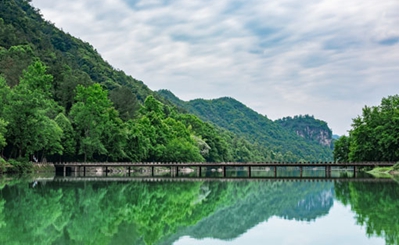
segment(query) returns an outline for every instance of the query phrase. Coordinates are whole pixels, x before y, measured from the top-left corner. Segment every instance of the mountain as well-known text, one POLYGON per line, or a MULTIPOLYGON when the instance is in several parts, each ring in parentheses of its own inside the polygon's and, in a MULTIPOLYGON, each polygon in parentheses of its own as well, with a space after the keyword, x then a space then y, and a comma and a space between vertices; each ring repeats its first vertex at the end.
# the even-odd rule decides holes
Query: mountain
POLYGON ((183 113, 174 105, 149 89, 144 83, 112 67, 90 44, 72 36, 55 27, 52 23, 43 19, 40 10, 33 8, 28 0, 9 0, 0 2, 0 151, 5 159, 28 159, 35 155, 40 155, 39 160, 60 161, 81 161, 88 158, 94 161, 195 161, 221 162, 236 161, 242 162, 255 161, 283 161, 289 158, 283 154, 277 154, 263 146, 252 144, 241 137, 200 120, 195 116, 183 113), (91 105, 86 103, 88 99, 96 102, 91 105))
POLYGON ((286 119, 280 121, 285 122, 290 122, 285 124, 278 121, 273 121, 249 108, 240 102, 232 98, 226 97, 211 100, 197 99, 186 102, 181 100, 168 90, 159 90, 157 93, 168 100, 205 121, 210 122, 218 126, 234 133, 244 138, 253 143, 264 146, 277 152, 281 152, 285 154, 292 154, 296 156, 296 161, 302 160, 307 161, 332 161, 332 151, 331 146, 332 138, 331 131, 325 122, 310 117, 300 124, 294 120, 301 117, 296 117, 292 120, 286 119), (302 128, 296 131, 292 128, 302 128))
MULTIPOLYGON (((23 70, 34 60, 38 58, 48 66, 48 72, 56 79, 55 90, 64 89, 68 85, 75 85, 71 83, 86 83, 90 81, 98 83, 109 90, 126 85, 136 96, 139 101, 143 102, 146 97, 153 93, 143 82, 125 74, 123 71, 115 69, 106 61, 102 57, 90 44, 72 36, 55 27, 51 22, 43 20, 40 10, 33 8, 27 0, 9 0, 0 2, 0 71, 4 76, 9 84, 13 86, 17 84, 23 70)), ((57 95, 57 99, 61 100, 66 98, 66 96, 57 95)))
POLYGON ((0 1, 0 101, 0 133, 2 157, 28 159, 35 155, 41 155, 40 160, 49 159, 76 161, 88 158, 95 161, 198 161, 219 162, 236 161, 240 162, 257 161, 327 161, 331 159, 330 150, 314 142, 310 142, 269 119, 259 114, 232 98, 222 98, 214 101, 196 100, 187 103, 180 100, 171 93, 166 91, 156 93, 152 91, 141 81, 127 75, 122 71, 115 69, 89 44, 57 28, 50 22, 44 20, 39 10, 31 6, 29 0, 0 1), (94 104, 85 104, 88 96, 94 104))

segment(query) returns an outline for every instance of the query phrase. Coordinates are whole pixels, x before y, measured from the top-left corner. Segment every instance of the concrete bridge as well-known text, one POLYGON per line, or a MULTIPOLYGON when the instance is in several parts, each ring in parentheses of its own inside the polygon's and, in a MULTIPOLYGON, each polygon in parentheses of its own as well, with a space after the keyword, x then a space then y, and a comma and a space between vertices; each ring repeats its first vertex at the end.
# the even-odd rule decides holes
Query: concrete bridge
POLYGON ((133 168, 150 168, 151 176, 154 176, 155 168, 169 168, 172 177, 177 177, 181 171, 183 171, 189 168, 196 168, 198 178, 202 176, 203 168, 209 169, 210 168, 216 171, 222 172, 222 176, 226 178, 226 168, 238 168, 246 170, 249 173, 247 177, 251 177, 254 168, 267 168, 274 171, 274 177, 278 177, 277 172, 278 168, 294 167, 299 169, 301 177, 304 168, 324 168, 325 173, 325 177, 330 177, 332 168, 341 169, 339 168, 353 169, 355 178, 359 168, 370 167, 388 167, 392 166, 397 162, 354 162, 350 163, 326 162, 257 162, 248 162, 244 163, 240 162, 221 162, 219 163, 199 162, 181 163, 143 162, 61 162, 57 163, 53 163, 57 172, 63 172, 64 177, 67 171, 70 172, 82 172, 84 177, 86 173, 86 168, 99 168, 107 175, 111 169, 120 168, 127 172, 129 176, 133 168))

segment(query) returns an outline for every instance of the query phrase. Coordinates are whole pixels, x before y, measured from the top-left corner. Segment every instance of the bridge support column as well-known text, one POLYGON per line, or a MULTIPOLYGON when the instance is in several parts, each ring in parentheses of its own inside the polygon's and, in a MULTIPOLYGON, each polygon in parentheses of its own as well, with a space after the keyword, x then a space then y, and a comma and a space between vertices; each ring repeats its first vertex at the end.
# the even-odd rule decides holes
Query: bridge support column
POLYGON ((106 166, 105 169, 105 175, 108 176, 108 166, 106 166))
POLYGON ((248 177, 251 178, 251 166, 248 166, 248 177))
POLYGON ((303 177, 303 167, 302 166, 298 167, 300 168, 300 177, 303 177))
POLYGON ((83 170, 83 176, 86 176, 86 167, 84 165, 83 170))
POLYGON ((176 166, 176 177, 180 176, 179 175, 179 168, 180 167, 176 166))
POLYGON ((277 166, 275 166, 274 169, 274 177, 277 178, 277 166))
POLYGON ((202 169, 200 165, 198 168, 198 177, 201 177, 201 169, 202 169))
POLYGON ((66 166, 64 166, 63 169, 63 175, 65 178, 66 174, 66 166))
POLYGON ((130 178, 131 174, 131 168, 129 165, 127 168, 128 175, 130 178))
POLYGON ((171 177, 176 177, 176 168, 178 167, 172 166, 170 168, 171 177))
POLYGON ((226 166, 224 166, 222 167, 223 177, 226 177, 226 166))
POLYGON ((152 166, 151 169, 151 176, 154 177, 154 168, 156 167, 152 166))
POLYGON ((331 177, 331 166, 326 166, 325 169, 325 177, 331 177))
POLYGON ((354 178, 358 177, 357 176, 358 169, 355 165, 354 167, 354 171, 353 169, 354 173, 354 178))

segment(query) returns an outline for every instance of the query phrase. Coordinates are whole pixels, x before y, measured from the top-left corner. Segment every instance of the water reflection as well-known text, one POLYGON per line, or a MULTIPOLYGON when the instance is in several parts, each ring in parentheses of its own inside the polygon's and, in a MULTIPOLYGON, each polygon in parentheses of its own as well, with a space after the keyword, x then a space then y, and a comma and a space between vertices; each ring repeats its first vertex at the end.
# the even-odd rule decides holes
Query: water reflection
MULTIPOLYGON (((359 225, 367 227, 367 235, 384 236, 388 244, 398 244, 398 195, 399 191, 397 183, 284 182, 280 181, 221 182, 217 181, 174 182, 111 182, 67 181, 63 179, 52 181, 49 177, 36 178, 29 181, 21 179, 2 179, 0 198, 0 244, 172 244, 182 237, 188 236, 199 239, 210 238, 225 240, 237 239, 252 228, 275 217, 279 217, 286 220, 311 222, 326 216, 333 206, 335 196, 357 214, 356 219, 359 225)), ((238 177, 247 176, 245 169, 225 172, 228 177, 238 177)), ((205 171, 204 176, 218 176, 219 171, 205 171)), ((297 171, 282 173, 286 176, 297 176, 297 171)), ((318 175, 317 171, 311 171, 309 175, 318 175)))

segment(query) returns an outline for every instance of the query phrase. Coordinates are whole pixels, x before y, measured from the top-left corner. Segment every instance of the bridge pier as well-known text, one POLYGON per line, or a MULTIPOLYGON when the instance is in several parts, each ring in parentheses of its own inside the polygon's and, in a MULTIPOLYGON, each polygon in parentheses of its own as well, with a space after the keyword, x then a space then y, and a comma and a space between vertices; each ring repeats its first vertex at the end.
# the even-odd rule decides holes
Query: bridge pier
POLYGON ((326 166, 325 169, 325 177, 331 177, 331 166, 326 166))
POLYGON ((226 177, 226 166, 224 166, 222 167, 223 177, 226 177))
POLYGON ((277 166, 274 166, 274 176, 276 179, 277 175, 277 166))
POLYGON ((248 166, 248 177, 251 178, 251 166, 248 166))

